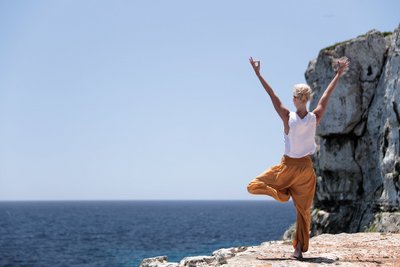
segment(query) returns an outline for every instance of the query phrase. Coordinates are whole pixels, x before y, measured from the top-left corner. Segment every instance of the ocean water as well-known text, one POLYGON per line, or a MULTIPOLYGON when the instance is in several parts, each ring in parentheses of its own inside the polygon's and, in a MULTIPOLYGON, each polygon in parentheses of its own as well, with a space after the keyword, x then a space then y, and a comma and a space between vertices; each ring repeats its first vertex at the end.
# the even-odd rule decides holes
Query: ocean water
POLYGON ((295 220, 295 211, 292 203, 279 203, 272 201, 70 201, 64 202, 57 201, 53 202, 0 202, 0 266, 119 266, 123 267, 138 266, 143 258, 163 255, 167 255, 170 261, 178 261, 189 255, 210 255, 214 250, 225 247, 257 245, 265 241, 280 239, 285 231, 295 220))

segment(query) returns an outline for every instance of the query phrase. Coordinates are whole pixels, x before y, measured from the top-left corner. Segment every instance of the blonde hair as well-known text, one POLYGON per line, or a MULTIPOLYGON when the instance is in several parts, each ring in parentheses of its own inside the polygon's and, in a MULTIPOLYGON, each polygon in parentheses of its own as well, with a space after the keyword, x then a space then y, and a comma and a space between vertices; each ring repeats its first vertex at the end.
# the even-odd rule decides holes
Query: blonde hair
POLYGON ((306 84, 295 84, 293 88, 293 96, 300 99, 303 102, 307 102, 311 97, 312 91, 310 87, 306 84))

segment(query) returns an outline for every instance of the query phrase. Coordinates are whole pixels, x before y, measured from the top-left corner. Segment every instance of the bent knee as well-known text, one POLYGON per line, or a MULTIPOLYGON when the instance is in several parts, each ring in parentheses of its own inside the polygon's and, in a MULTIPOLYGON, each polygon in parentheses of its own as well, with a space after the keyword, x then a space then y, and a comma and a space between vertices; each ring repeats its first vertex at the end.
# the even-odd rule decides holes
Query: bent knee
POLYGON ((253 191, 252 187, 252 183, 250 183, 247 185, 247 189, 248 193, 252 193, 252 189, 253 191))
POLYGON ((256 190, 260 188, 261 185, 262 187, 262 183, 260 186, 260 182, 254 181, 250 182, 247 186, 247 190, 249 193, 254 194, 256 190))

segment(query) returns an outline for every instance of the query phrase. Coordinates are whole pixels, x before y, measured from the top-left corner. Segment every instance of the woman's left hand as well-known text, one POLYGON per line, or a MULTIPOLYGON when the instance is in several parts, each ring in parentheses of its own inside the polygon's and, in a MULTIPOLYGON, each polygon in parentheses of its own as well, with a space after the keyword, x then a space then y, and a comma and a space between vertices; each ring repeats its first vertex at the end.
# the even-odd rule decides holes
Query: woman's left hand
POLYGON ((249 60, 254 70, 257 75, 260 74, 260 61, 256 61, 252 59, 254 58, 250 57, 249 60))

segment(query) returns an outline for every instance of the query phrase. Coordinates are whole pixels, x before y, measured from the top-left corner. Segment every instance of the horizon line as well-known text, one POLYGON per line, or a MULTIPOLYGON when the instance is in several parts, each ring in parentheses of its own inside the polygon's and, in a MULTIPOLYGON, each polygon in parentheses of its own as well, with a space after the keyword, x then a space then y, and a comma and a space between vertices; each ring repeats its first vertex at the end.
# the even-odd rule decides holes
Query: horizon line
MULTIPOLYGON (((169 202, 176 201, 230 201, 273 201, 273 199, 18 199, 14 200, 10 199, 11 200, 4 199, 6 200, 0 200, 0 202, 115 202, 122 201, 120 202, 137 201, 139 202, 144 201, 155 201, 153 202, 160 201, 171 201, 169 202)), ((287 201, 290 202, 291 200, 287 201)))

